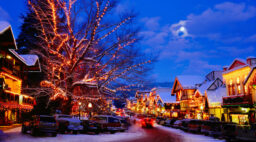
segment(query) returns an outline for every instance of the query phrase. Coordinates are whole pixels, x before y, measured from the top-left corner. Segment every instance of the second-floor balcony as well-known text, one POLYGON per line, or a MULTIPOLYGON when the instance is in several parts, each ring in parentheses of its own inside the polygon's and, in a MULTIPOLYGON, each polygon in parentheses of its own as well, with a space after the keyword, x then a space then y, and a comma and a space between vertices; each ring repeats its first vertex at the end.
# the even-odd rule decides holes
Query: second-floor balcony
POLYGON ((236 106, 243 105, 252 105, 252 99, 251 95, 235 95, 233 96, 224 97, 222 98, 223 102, 222 104, 223 106, 234 105, 238 105, 236 106))

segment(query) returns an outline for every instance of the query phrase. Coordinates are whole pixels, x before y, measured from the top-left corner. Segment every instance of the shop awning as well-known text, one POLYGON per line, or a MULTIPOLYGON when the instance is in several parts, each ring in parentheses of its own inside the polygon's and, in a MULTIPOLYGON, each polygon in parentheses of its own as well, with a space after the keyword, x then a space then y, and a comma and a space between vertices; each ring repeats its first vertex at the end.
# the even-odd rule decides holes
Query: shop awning
POLYGON ((32 110, 33 108, 33 106, 29 105, 23 105, 15 103, 7 102, 0 102, 0 108, 9 109, 15 109, 28 110, 32 110))

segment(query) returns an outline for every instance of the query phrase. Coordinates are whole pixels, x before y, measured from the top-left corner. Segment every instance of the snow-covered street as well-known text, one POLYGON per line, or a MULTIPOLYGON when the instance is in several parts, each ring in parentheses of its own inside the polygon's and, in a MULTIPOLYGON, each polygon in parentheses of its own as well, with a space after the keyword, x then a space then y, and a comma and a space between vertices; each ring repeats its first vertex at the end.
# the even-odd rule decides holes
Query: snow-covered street
POLYGON ((21 131, 21 127, 19 127, 3 132, 7 135, 2 139, 2 141, 0 137, 0 142, 59 142, 57 141, 64 142, 110 142, 117 141, 115 142, 127 140, 131 141, 135 139, 139 139, 144 137, 146 136, 144 130, 137 126, 133 126, 126 132, 112 134, 108 134, 110 133, 96 135, 84 134, 79 134, 75 135, 69 134, 58 134, 57 137, 42 136, 40 137, 34 137, 29 134, 22 134, 21 131))
POLYGON ((183 142, 225 142, 225 140, 223 140, 215 139, 209 136, 206 136, 198 134, 194 134, 185 132, 179 129, 169 128, 171 127, 166 127, 158 125, 159 126, 155 126, 158 128, 162 130, 168 131, 168 132, 176 135, 176 137, 180 137, 183 142))

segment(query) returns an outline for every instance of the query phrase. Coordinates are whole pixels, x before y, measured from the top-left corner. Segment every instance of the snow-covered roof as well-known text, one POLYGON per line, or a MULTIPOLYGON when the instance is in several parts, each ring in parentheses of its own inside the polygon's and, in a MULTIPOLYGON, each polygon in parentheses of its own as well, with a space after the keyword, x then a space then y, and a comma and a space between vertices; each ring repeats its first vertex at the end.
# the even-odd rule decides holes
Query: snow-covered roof
POLYGON ((226 74, 239 69, 249 66, 246 64, 246 65, 242 65, 234 68, 230 70, 224 71, 223 74, 226 74))
POLYGON ((197 87, 194 85, 199 84, 200 84, 204 82, 205 80, 205 78, 201 76, 189 75, 180 75, 182 76, 177 76, 178 81, 179 81, 183 88, 193 88, 197 87))
MULTIPOLYGON (((71 85, 73 86, 80 85, 86 85, 88 87, 96 88, 97 87, 97 83, 95 82, 96 81, 92 82, 81 80, 75 82, 71 85)), ((116 90, 111 89, 107 87, 103 87, 103 90, 106 91, 114 92, 115 94, 116 90)))
POLYGON ((39 59, 40 58, 36 55, 30 54, 22 54, 24 55, 20 55, 24 60, 28 66, 34 66, 39 59))
POLYGON ((227 96, 226 92, 226 88, 224 87, 220 87, 218 88, 217 89, 213 91, 211 90, 212 91, 208 90, 207 92, 207 96, 209 104, 209 107, 212 107, 214 102, 216 105, 216 103, 220 106, 221 106, 222 98, 223 97, 227 96))
POLYGON ((0 25, 0 33, 4 32, 6 29, 10 27, 10 26, 11 25, 6 22, 1 22, 0 25))
MULTIPOLYGON (((21 55, 17 53, 14 49, 9 49, 10 52, 14 55, 21 61, 26 65, 29 66, 34 66, 39 59, 40 58, 36 55, 31 54, 27 54, 21 55)), ((40 65, 39 66, 40 68, 40 65)))
POLYGON ((158 94, 161 99, 162 99, 163 103, 175 103, 176 101, 176 96, 171 96, 171 92, 172 88, 157 88, 156 90, 156 94, 158 94))
POLYGON ((15 48, 17 51, 17 47, 13 32, 11 26, 7 23, 0 23, 0 36, 3 36, 5 40, 9 40, 7 41, 3 41, 6 42, 12 42, 13 44, 12 48, 15 48))
POLYGON ((215 80, 213 81, 208 81, 202 84, 198 89, 199 92, 203 95, 204 95, 205 91, 210 87, 215 80))

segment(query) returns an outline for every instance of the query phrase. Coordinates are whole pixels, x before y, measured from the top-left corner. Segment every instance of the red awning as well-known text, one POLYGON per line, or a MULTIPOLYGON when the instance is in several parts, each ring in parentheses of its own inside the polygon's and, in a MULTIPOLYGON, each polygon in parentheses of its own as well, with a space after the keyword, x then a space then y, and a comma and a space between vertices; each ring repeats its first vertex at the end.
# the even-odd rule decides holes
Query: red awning
POLYGON ((11 109, 19 109, 32 110, 33 108, 33 106, 29 105, 22 105, 15 103, 11 102, 13 103, 9 102, 0 102, 0 108, 11 109))

